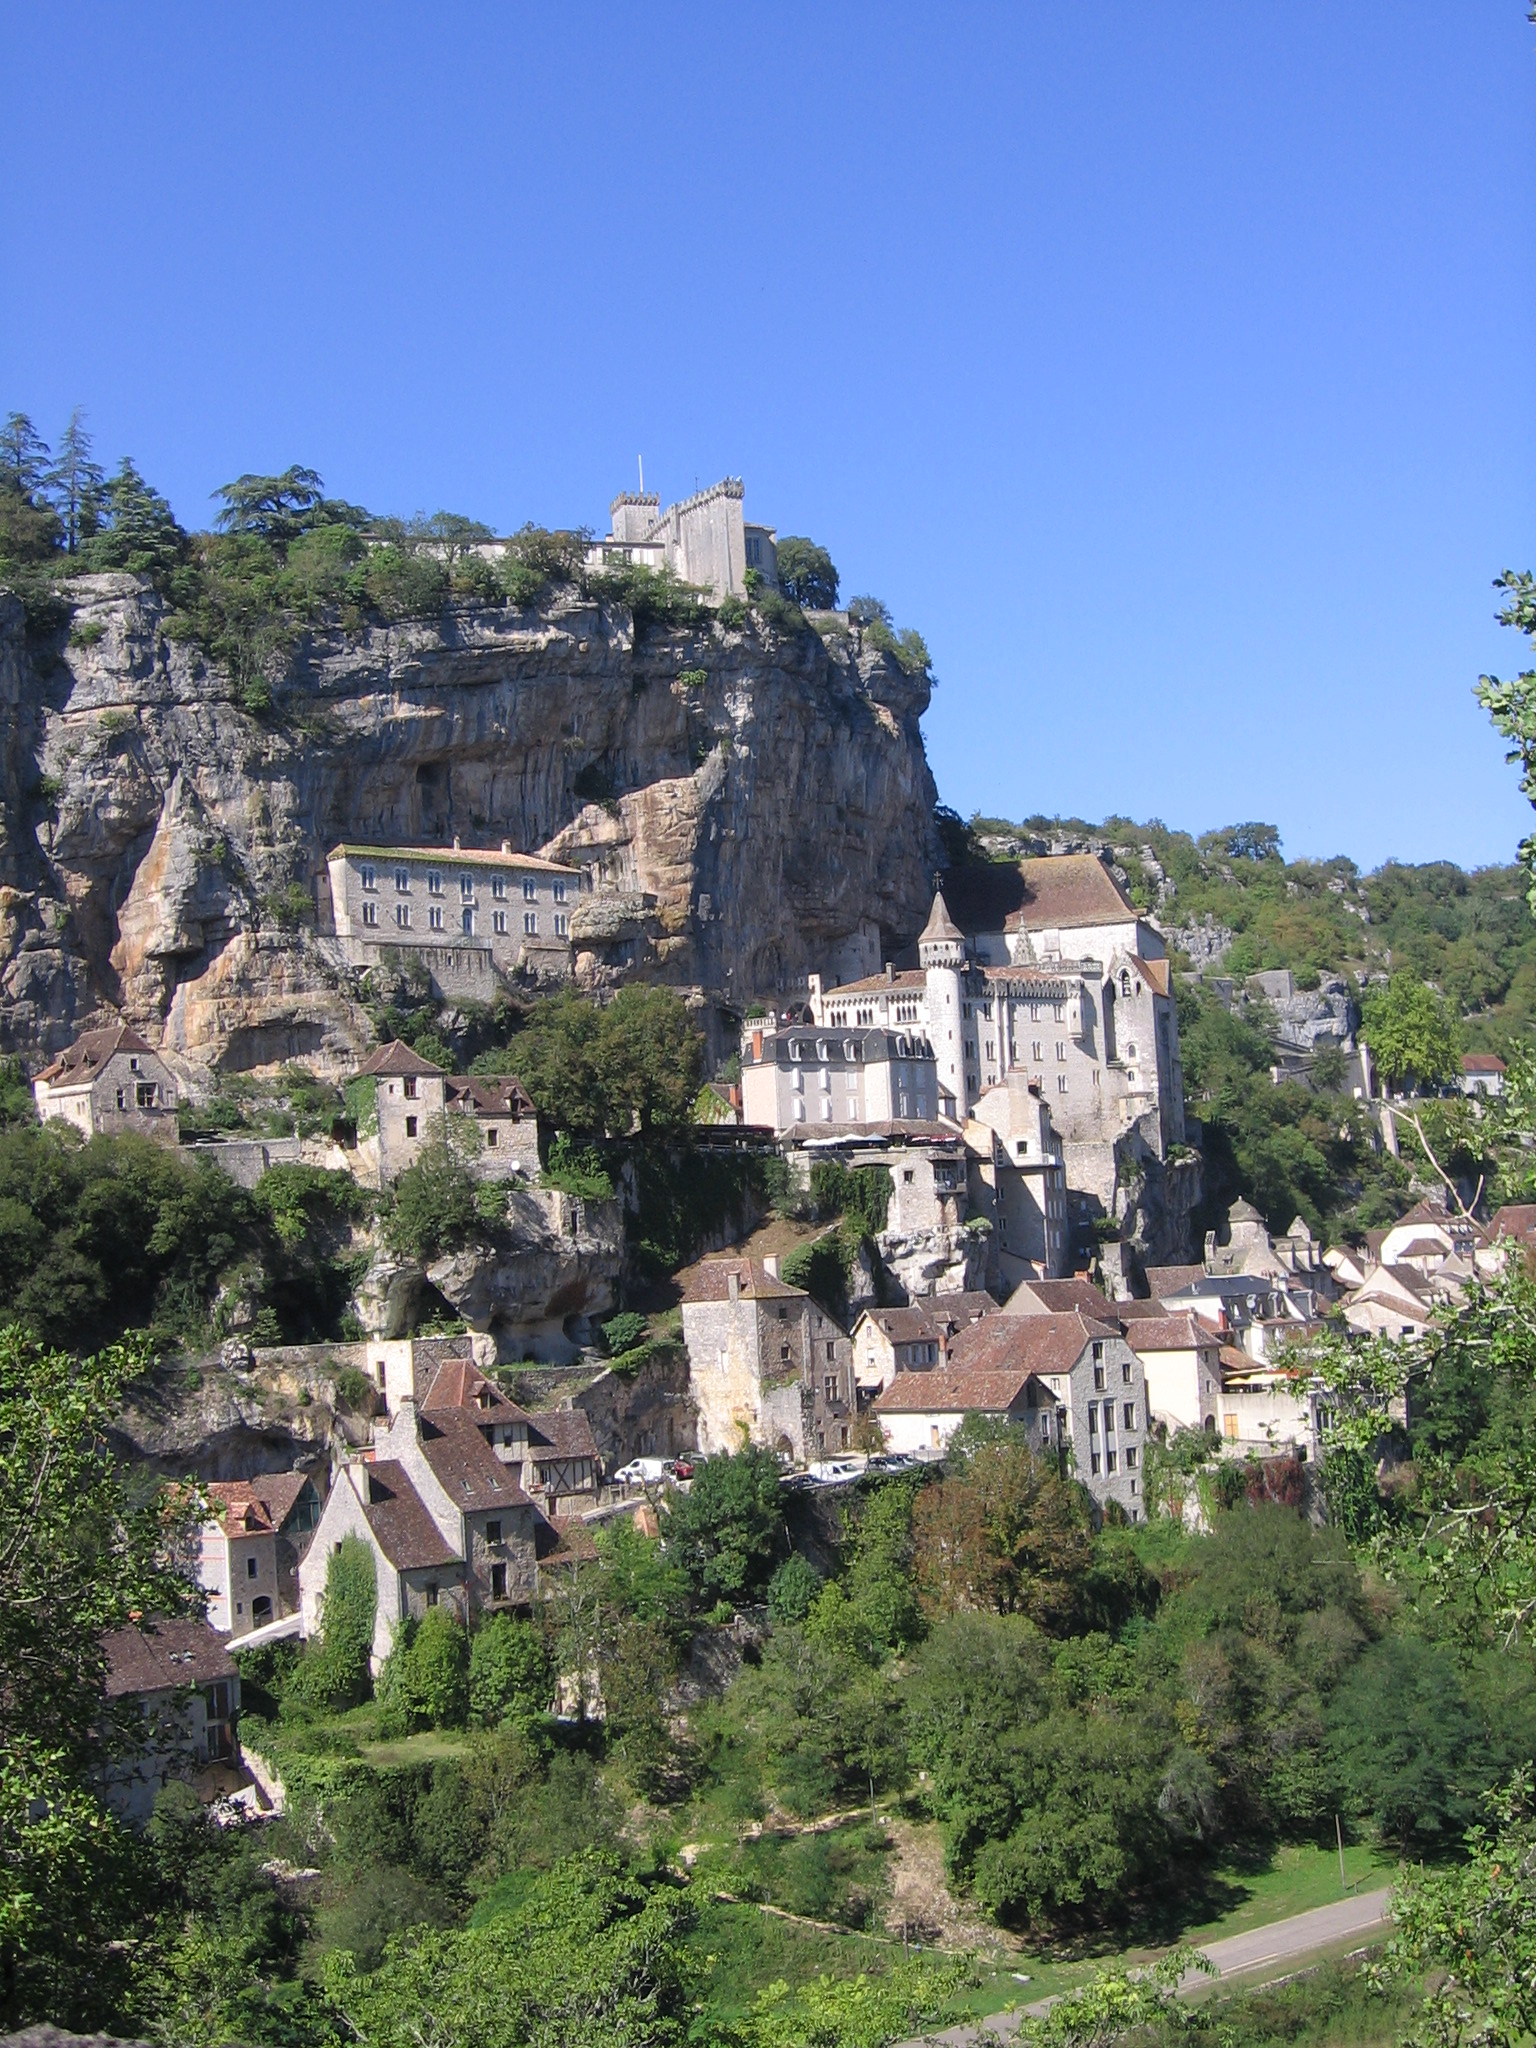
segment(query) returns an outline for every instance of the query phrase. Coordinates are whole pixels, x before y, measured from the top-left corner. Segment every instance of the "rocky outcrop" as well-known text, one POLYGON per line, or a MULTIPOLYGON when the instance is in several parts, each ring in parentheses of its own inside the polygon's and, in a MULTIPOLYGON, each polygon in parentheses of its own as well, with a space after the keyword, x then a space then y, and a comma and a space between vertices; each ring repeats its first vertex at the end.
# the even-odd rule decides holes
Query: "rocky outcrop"
POLYGON ((332 1454, 368 1441, 369 1417, 352 1412, 338 1394, 337 1377, 355 1359, 346 1346, 319 1346, 259 1355, 237 1345, 228 1360, 217 1356, 193 1364, 166 1362, 150 1383, 136 1387, 107 1431, 117 1453, 167 1476, 194 1474, 204 1482, 298 1469, 323 1470, 332 1454))
POLYGON ((617 1201, 586 1201, 555 1190, 514 1188, 508 1192, 507 1219, 478 1242, 423 1264, 379 1247, 356 1293, 355 1309, 369 1337, 392 1338, 408 1334, 416 1325, 424 1297, 433 1289, 474 1333, 491 1336, 502 1361, 534 1359, 564 1362, 577 1357, 579 1343, 590 1338, 590 1321, 614 1308, 625 1252, 622 1215, 617 1201))
POLYGON ((697 1411, 690 1392, 688 1356, 682 1345, 658 1345, 632 1374, 622 1375, 606 1369, 567 1403, 587 1413, 600 1456, 609 1473, 633 1457, 647 1456, 676 1457, 697 1449, 697 1411))
POLYGON ((569 595, 537 610, 462 600, 429 623, 315 628, 301 636, 261 718, 244 710, 227 674, 189 643, 168 638, 166 604, 131 576, 77 578, 73 630, 29 642, 19 604, 0 592, 0 706, 9 734, 0 792, 0 1039, 33 1054, 55 1049, 102 1012, 119 1010, 195 1076, 301 1058, 333 1072, 367 1042, 367 1024, 328 928, 325 854, 337 840, 513 845, 588 865, 599 885, 575 918, 577 974, 595 987, 635 974, 692 988, 729 1007, 792 988, 868 923, 893 950, 921 927, 936 859, 932 786, 918 725, 929 690, 855 635, 826 644, 811 631, 641 628, 624 611, 569 595))
POLYGON ((1191 1148, 1177 1148, 1164 1163, 1135 1126, 1117 1142, 1114 1219, 1119 1229, 1119 1250, 1128 1269, 1185 1262, 1198 1256, 1198 1237, 1192 1220, 1203 1196, 1203 1158, 1191 1148))
POLYGON ((951 1230, 935 1230, 907 1233, 881 1232, 875 1241, 884 1273, 897 1298, 912 1302, 926 1297, 984 1289, 987 1263, 988 1239, 985 1231, 962 1228, 951 1230))

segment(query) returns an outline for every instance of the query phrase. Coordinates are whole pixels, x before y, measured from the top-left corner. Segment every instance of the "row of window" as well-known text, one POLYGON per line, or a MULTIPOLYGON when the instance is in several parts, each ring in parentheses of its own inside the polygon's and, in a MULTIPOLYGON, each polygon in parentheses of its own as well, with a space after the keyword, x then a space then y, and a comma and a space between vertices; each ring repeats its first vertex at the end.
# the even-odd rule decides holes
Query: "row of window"
MULTIPOLYGON (((365 863, 360 869, 361 885, 365 893, 376 893, 378 885, 376 868, 365 863)), ((411 889, 411 870, 398 866, 394 871, 394 883, 397 894, 409 894, 411 889)), ((459 875, 460 898, 467 903, 475 899, 475 878, 468 873, 459 875)), ((445 892, 441 871, 429 870, 427 874, 428 895, 440 896, 445 892)), ((507 893, 507 877, 497 874, 491 879, 491 894, 495 900, 505 900, 507 893)), ((530 876, 522 880, 522 893, 525 900, 531 902, 537 899, 537 881, 530 876)), ((566 879, 557 877, 552 884, 553 899, 558 903, 566 900, 566 879)))
MULTIPOLYGON (((395 913, 396 929, 408 930, 412 927, 411 907, 409 903, 397 903, 395 913)), ((435 932, 444 931, 444 913, 441 907, 433 905, 428 907, 428 929, 435 932)), ((461 913, 461 933, 466 936, 474 936, 476 912, 473 907, 465 907, 461 913)), ((362 921, 365 927, 377 928, 379 924, 378 905, 365 901, 362 911, 362 921)), ((558 937, 569 937, 569 915, 558 911, 553 916, 554 934, 558 937)), ((492 915, 492 926, 495 935, 504 936, 508 933, 508 913, 496 910, 492 915)), ((537 936, 539 932, 538 912, 528 910, 523 917, 523 932, 529 936, 537 936)))
MULTIPOLYGON (((1106 1437, 1114 1436, 1116 1419, 1116 1405, 1114 1399, 1107 1399, 1102 1404, 1103 1432, 1106 1437)), ((1122 1419, 1124 1430, 1133 1431, 1136 1426, 1136 1407, 1133 1401, 1122 1402, 1122 1419)), ((1099 1404, 1091 1403, 1088 1410, 1088 1422, 1090 1439, 1099 1435, 1099 1404)))
MULTIPOLYGON (((1117 1471, 1117 1450, 1107 1446, 1102 1455, 1102 1468, 1108 1475, 1117 1471)), ((1133 1471, 1137 1465, 1137 1449, 1133 1446, 1127 1446, 1123 1454, 1125 1471, 1133 1471)), ((1090 1467, 1092 1474, 1097 1475, 1101 1470, 1101 1453, 1095 1449, 1090 1452, 1090 1467)))

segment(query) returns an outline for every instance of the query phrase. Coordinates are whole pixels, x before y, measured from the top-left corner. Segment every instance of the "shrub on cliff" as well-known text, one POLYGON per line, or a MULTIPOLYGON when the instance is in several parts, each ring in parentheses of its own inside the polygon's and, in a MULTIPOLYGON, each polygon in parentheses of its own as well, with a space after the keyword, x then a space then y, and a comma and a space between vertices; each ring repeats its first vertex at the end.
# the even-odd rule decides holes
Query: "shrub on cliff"
POLYGON ((418 1161, 404 1172, 395 1184, 393 1205, 386 1220, 385 1233, 391 1250, 426 1263, 462 1245, 476 1235, 481 1223, 474 1179, 444 1139, 425 1144, 418 1161))
POLYGON ((839 577, 828 551, 804 537, 786 536, 777 545, 777 567, 779 586, 788 598, 801 607, 816 610, 832 610, 837 604, 839 577))

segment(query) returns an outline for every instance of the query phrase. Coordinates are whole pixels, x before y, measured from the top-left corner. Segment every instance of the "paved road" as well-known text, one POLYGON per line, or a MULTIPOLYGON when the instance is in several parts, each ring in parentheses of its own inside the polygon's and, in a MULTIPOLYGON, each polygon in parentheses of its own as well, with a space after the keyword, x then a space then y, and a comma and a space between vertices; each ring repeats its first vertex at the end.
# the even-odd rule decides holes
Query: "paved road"
MULTIPOLYGON (((1386 1888, 1349 1898, 1203 1945, 1203 1951, 1222 1977, 1232 1977, 1275 1963, 1297 1960, 1361 1934, 1369 1934, 1389 1918, 1391 1892, 1386 1888)), ((958 2026, 931 2038, 955 2048, 989 2048, 992 2042, 1009 2040, 1018 2030, 1020 2014, 995 2014, 978 2023, 958 2026)), ((1200 1972, 1190 1972, 1180 1989, 1192 1988, 1212 1981, 1200 1972)), ((1030 2013, 1044 2012, 1052 2001, 1044 2000, 1023 2009, 1030 2013)), ((901 2043, 901 2048, 921 2048, 920 2042, 901 2043)))

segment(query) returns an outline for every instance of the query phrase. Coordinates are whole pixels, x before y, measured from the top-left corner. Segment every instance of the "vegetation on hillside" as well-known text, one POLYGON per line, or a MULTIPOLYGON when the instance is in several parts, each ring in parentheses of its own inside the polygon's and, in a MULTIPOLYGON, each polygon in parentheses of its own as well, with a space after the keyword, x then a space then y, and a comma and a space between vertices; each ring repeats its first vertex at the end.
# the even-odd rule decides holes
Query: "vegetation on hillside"
MULTIPOLYGON (((895 1824, 939 1830, 951 1887, 972 1909, 1041 1943, 1167 1941, 1212 1912, 1233 1869, 1348 1829, 1429 1869, 1409 1880, 1387 2008, 1402 2015, 1423 1969, 1454 1971, 1438 1988, 1479 2010, 1530 1961, 1528 1818, 1519 1773, 1536 1755, 1532 1648, 1509 1624, 1536 1589, 1536 1535, 1521 1503, 1536 1498, 1536 1283, 1516 1275, 1431 1351, 1377 1356, 1376 1398, 1394 1364, 1417 1375, 1409 1461, 1345 1534, 1242 1487, 1212 1497, 1210 1534, 1190 1537, 1173 1523, 1097 1528, 1078 1485, 1007 1428, 970 1429, 925 1479, 872 1479, 845 1495, 841 1533, 807 1523, 766 1452, 710 1458, 664 1510, 660 1540, 617 1522, 530 1619, 495 1618, 469 1639, 442 1607, 406 1631, 371 1688, 366 1657, 376 1594, 367 1551, 354 1542, 331 1559, 321 1638, 246 1654, 246 1738, 280 1767, 290 1811, 255 1834, 211 1828, 181 1786, 169 1787, 145 1836, 108 1822, 91 1793, 94 1666, 65 1665, 127 1601, 165 1606, 186 1597, 155 1562, 161 1507, 131 1500, 95 1433, 133 1361, 84 1364, 0 1338, 2 1714, 12 1709, 0 1819, 0 2018, 53 2017, 180 2041, 324 2045, 354 2038, 444 2043, 522 2040, 556 2001, 574 2040, 623 2021, 633 2041, 759 2048, 900 2038, 951 2010, 965 1967, 888 1938, 895 1824), (668 1703, 695 1637, 722 1647, 735 1614, 753 1616, 754 1649, 718 1695, 668 1703), (842 1937, 780 1921, 766 1947, 753 1906, 716 1905, 720 1892, 847 1931, 842 1937), (45 1758, 27 1745, 40 1725, 79 1732, 45 1758), (280 1882, 285 1864, 319 1872, 302 1890, 280 1882), (87 1497, 91 1545, 73 1554, 87 1497), (568 1718, 551 1714, 564 1672, 568 1718)), ((1330 1977, 1323 1993, 1244 1994, 1245 2037, 1329 2041, 1329 2013, 1354 2011, 1354 1978, 1330 1977)), ((1112 1971, 1066 2007, 1051 2040, 1074 2024, 1130 2010, 1132 1993, 1112 1971)), ((1183 2024, 1142 1997, 1147 2039, 1183 2024)))

